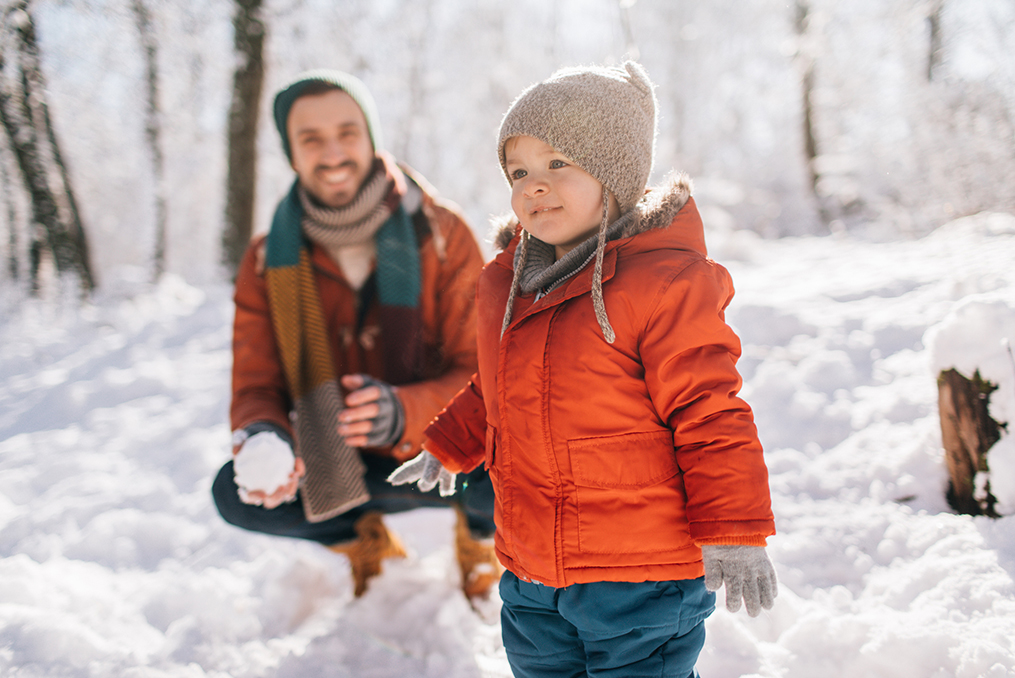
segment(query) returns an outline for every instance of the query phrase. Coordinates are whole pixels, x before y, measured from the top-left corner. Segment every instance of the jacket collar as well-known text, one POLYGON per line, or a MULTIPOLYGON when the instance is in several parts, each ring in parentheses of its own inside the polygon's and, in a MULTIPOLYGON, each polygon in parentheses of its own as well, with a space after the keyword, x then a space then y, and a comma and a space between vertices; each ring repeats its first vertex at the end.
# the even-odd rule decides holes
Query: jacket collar
MULTIPOLYGON (((685 173, 671 174, 662 185, 648 190, 643 198, 635 207, 635 217, 605 246, 604 267, 608 256, 632 237, 653 231, 662 231, 657 238, 653 238, 644 245, 653 248, 668 248, 693 251, 707 257, 702 224, 695 208, 693 218, 677 218, 689 201, 694 208, 694 203, 691 197, 692 183, 685 173)), ((515 253, 519 243, 521 229, 518 221, 512 214, 494 219, 493 226, 495 231, 494 244, 501 252, 493 259, 496 264, 513 270, 515 253)), ((605 267, 603 274, 604 283, 607 278, 605 267)))
MULTIPOLYGON (((626 224, 605 246, 602 264, 602 285, 615 276, 618 251, 622 247, 627 251, 643 251, 665 249, 694 252, 707 257, 702 224, 693 200, 690 196, 691 184, 686 174, 681 173, 670 176, 662 186, 649 190, 634 209, 634 218, 625 218, 626 224)), ((582 270, 541 297, 517 308, 518 313, 511 318, 510 326, 528 316, 572 298, 593 291, 593 268, 587 264, 582 270)), ((497 227, 496 244, 504 249, 495 258, 492 265, 505 269, 513 277, 517 249, 520 242, 521 228, 515 218, 501 220, 497 227)))

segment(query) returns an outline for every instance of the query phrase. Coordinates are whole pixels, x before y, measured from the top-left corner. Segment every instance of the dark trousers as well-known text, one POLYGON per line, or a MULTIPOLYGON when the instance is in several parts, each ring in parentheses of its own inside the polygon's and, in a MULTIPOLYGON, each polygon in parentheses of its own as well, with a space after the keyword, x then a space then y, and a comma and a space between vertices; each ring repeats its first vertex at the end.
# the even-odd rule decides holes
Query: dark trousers
POLYGON ((456 493, 450 497, 441 497, 437 488, 427 493, 420 492, 415 484, 393 486, 385 479, 401 464, 392 458, 364 453, 363 458, 367 468, 366 481, 371 498, 368 502, 333 518, 317 523, 307 522, 300 499, 271 509, 243 503, 239 498, 235 481, 232 460, 224 465, 213 483, 212 494, 217 509, 225 521, 240 528, 274 535, 306 539, 329 545, 345 542, 355 538, 354 524, 365 512, 376 511, 386 514, 402 512, 425 507, 448 507, 459 506, 465 511, 472 534, 478 538, 491 536, 494 532, 493 511, 494 498, 492 485, 486 471, 481 466, 469 474, 459 474, 456 479, 456 493))
POLYGON ((559 589, 522 581, 508 570, 500 580, 502 634, 505 649, 514 677, 522 678, 697 678, 695 664, 705 642, 705 618, 714 610, 715 594, 706 590, 703 579, 643 583, 601 582, 574 585, 559 589))

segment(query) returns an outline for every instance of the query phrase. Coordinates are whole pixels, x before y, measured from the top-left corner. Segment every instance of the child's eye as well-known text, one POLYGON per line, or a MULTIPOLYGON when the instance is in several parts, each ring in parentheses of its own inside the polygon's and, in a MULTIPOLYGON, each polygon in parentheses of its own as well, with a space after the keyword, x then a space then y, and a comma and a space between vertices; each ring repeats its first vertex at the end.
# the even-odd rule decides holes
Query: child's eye
POLYGON ((555 159, 550 162, 550 169, 556 169, 566 167, 567 163, 559 159, 555 159))
POLYGON ((517 169, 512 171, 510 177, 511 175, 512 180, 517 180, 523 178, 527 175, 526 171, 522 169, 517 169))

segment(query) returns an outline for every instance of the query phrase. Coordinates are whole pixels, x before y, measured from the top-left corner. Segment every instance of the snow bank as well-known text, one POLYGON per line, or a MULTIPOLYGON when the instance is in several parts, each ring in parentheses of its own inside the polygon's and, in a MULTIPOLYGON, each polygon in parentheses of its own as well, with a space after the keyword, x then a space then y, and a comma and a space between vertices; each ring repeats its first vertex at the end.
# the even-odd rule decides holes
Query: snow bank
MULTIPOLYGON (((411 550, 409 559, 390 563, 363 598, 354 599, 345 559, 314 544, 250 534, 223 523, 210 503, 210 481, 231 452, 227 416, 232 291, 224 287, 193 288, 170 276, 155 287, 124 270, 121 281, 90 307, 0 301, 0 567, 0 675, 160 677, 362 676, 508 677, 510 673, 500 640, 496 597, 476 612, 459 593, 452 544, 451 512, 422 509, 390 519, 411 550)), ((1000 338, 1010 331, 1015 295, 1015 217, 979 214, 920 241, 872 244, 843 236, 763 241, 734 231, 709 234, 712 251, 729 266, 739 291, 727 315, 743 338, 744 395, 754 408, 768 459, 778 533, 769 546, 782 586, 774 609, 754 619, 719 608, 706 622, 708 636, 698 669, 709 678, 854 678, 1001 678, 1015 673, 1015 515, 996 520, 953 515, 943 498, 947 481, 937 417, 936 373, 939 366, 969 360, 1005 380, 1000 338), (726 261, 723 247, 739 255, 726 261)), ((999 461, 991 485, 1011 487, 1013 478, 999 461)), ((1011 401, 992 399, 996 417, 1009 417, 1011 401)))

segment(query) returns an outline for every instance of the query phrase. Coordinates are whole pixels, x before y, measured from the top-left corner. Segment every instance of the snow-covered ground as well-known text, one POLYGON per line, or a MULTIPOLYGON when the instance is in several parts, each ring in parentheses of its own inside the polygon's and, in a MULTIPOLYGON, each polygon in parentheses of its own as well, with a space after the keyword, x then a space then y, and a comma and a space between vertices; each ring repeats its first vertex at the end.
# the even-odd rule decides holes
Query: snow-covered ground
MULTIPOLYGON (((228 456, 230 290, 222 285, 196 289, 171 276, 150 289, 126 272, 91 307, 0 299, 0 675, 85 677, 424 676, 448 678, 510 675, 499 636, 495 598, 477 614, 459 593, 451 548, 451 517, 447 511, 423 510, 390 519, 414 552, 406 562, 391 562, 362 599, 353 600, 345 559, 316 545, 245 533, 221 522, 209 500, 211 477, 228 456)), ((1015 413, 1015 368, 1004 340, 1015 341, 1015 216, 995 214, 961 219, 920 240, 874 244, 845 236, 764 241, 744 231, 708 233, 713 255, 730 268, 739 291, 728 317, 744 339, 744 395, 754 407, 766 447, 779 534, 769 548, 783 584, 775 608, 755 619, 720 608, 707 622, 708 639, 698 667, 705 678, 856 678, 999 678, 1015 674, 1015 520, 954 516, 943 499, 946 479, 937 413, 936 371, 943 366, 976 368, 1000 385, 992 400, 995 419, 1015 413)), ((1015 513, 1015 461, 1008 436, 992 452, 992 486, 1008 514, 1015 513)))

